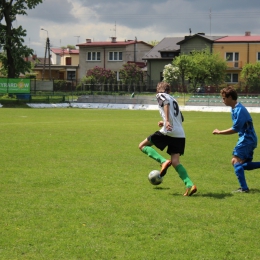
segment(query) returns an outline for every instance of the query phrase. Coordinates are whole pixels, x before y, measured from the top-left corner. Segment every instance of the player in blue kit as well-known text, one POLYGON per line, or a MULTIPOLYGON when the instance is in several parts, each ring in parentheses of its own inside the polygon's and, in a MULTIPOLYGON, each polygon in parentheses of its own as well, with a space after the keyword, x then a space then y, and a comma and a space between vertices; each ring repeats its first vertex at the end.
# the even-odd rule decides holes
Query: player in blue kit
POLYGON ((162 128, 148 137, 139 144, 139 149, 144 153, 161 164, 161 168, 160 175, 162 178, 166 173, 168 168, 172 165, 186 186, 186 190, 183 196, 192 196, 198 190, 189 177, 187 172, 183 165, 180 162, 180 156, 184 154, 185 146, 185 134, 184 130, 182 126, 183 117, 178 104, 176 100, 170 95, 170 85, 165 82, 159 82, 157 86, 157 93, 156 97, 160 114, 163 120, 158 122, 158 126, 162 128), (167 160, 162 156, 152 147, 153 145, 162 151, 167 147, 167 153, 171 156, 171 160, 167 160))
POLYGON ((215 129, 213 132, 214 135, 220 134, 222 135, 226 135, 238 133, 238 141, 233 151, 233 156, 231 161, 240 186, 239 189, 233 192, 250 192, 245 178, 244 170, 252 170, 260 168, 260 162, 252 162, 254 150, 257 146, 257 136, 254 129, 253 122, 252 118, 247 110, 242 104, 237 101, 238 96, 236 91, 233 87, 229 86, 221 90, 221 94, 224 104, 231 107, 231 111, 232 119, 233 124, 231 128, 225 130, 221 130, 215 129))

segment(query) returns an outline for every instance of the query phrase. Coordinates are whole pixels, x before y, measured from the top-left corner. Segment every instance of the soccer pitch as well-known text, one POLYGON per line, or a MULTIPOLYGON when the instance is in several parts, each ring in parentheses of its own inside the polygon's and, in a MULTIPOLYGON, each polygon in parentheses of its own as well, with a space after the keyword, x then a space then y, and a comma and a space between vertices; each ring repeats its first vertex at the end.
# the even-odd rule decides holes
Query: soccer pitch
MULTIPOLYGON (((7 260, 19 259, 77 260, 99 260, 121 259, 125 260, 214 259, 260 259, 259 243, 260 239, 259 211, 260 193, 260 170, 245 172, 251 193, 245 194, 232 194, 231 191, 238 188, 238 183, 230 162, 232 150, 237 140, 237 135, 215 136, 211 133, 215 128, 224 129, 231 127, 231 117, 229 113, 206 112, 183 112, 185 118, 184 125, 187 140, 185 154, 181 159, 191 178, 198 188, 198 192, 192 197, 182 197, 185 188, 174 169, 170 168, 161 185, 157 186, 151 185, 147 178, 149 171, 160 168, 159 164, 138 150, 138 144, 149 135, 158 129, 157 123, 160 119, 158 111, 78 109, 14 109, 1 108, 0 113, 1 138, 0 201, 0 259, 7 260)), ((260 114, 252 114, 256 131, 260 139, 260 114)), ((260 161, 260 147, 255 152, 254 161, 260 161)))

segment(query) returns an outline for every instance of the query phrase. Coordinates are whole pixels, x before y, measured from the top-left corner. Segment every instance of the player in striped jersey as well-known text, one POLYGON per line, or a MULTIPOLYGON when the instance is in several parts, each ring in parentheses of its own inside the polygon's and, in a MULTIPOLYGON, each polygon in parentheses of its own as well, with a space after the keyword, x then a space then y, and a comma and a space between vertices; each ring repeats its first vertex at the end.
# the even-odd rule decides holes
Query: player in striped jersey
POLYGON ((156 99, 157 97, 159 111, 162 118, 162 120, 158 122, 158 126, 162 128, 149 136, 139 144, 139 149, 144 153, 161 164, 161 169, 160 174, 162 178, 166 173, 168 168, 172 165, 186 186, 186 190, 183 196, 190 196, 197 192, 197 188, 196 187, 191 180, 185 168, 180 162, 180 156, 184 154, 185 146, 185 133, 183 128, 182 123, 184 119, 177 102, 170 94, 170 85, 165 82, 160 82, 157 86, 157 92, 156 99), (171 156, 170 160, 166 159, 162 156, 152 147, 153 145, 162 151, 167 147, 167 153, 171 156))

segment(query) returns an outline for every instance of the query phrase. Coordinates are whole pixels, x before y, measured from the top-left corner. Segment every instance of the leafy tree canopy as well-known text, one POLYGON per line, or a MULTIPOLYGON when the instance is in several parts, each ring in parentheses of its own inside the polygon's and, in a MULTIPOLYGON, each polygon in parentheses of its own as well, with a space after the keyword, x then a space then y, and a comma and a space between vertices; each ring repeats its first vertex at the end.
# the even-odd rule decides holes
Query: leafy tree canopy
POLYGON ((151 40, 153 41, 148 41, 148 45, 149 44, 153 46, 155 46, 160 42, 156 40, 151 40))
POLYGON ((251 91, 259 91, 260 87, 260 63, 258 62, 254 64, 249 63, 243 66, 241 73, 241 80, 242 78, 245 82, 246 86, 250 88, 251 91))
POLYGON ((67 49, 67 48, 71 50, 75 50, 76 49, 75 45, 69 45, 69 44, 66 46, 62 46, 61 49, 67 49))
POLYGON ((120 80, 121 78, 124 83, 136 83, 142 81, 143 77, 143 71, 134 63, 127 63, 123 65, 123 69, 122 69, 119 71, 120 75, 120 80))
POLYGON ((24 74, 28 71, 30 71, 30 62, 25 61, 24 58, 29 56, 33 54, 33 50, 24 45, 24 39, 23 39, 26 35, 26 30, 23 29, 22 26, 15 28, 12 25, 15 20, 17 15, 27 15, 26 10, 34 8, 40 3, 42 3, 42 0, 9 0, 11 1, 4 0, 0 0, 0 44, 2 45, 3 51, 0 55, 0 60, 2 64, 1 72, 6 74, 6 76, 10 78, 14 78, 19 77, 20 73, 24 74))
POLYGON ((193 51, 190 55, 184 54, 177 57, 173 60, 172 65, 173 71, 166 67, 163 73, 166 74, 170 74, 166 77, 165 81, 169 81, 174 78, 178 77, 183 87, 187 79, 191 85, 192 90, 196 90, 197 86, 204 85, 217 85, 221 84, 224 80, 226 75, 226 70, 227 66, 225 61, 220 58, 219 54, 212 53, 207 49, 200 51, 193 51))
POLYGON ((93 68, 89 70, 88 70, 86 75, 88 79, 89 79, 93 82, 100 83, 112 82, 116 80, 116 73, 113 71, 112 70, 103 68, 97 66, 93 68))

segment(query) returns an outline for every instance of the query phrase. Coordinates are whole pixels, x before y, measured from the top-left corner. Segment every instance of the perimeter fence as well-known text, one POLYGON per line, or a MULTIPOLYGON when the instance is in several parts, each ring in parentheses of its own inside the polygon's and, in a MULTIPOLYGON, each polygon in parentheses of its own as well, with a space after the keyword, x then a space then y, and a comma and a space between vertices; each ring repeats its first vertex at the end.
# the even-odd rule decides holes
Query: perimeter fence
MULTIPOLYGON (((80 92, 66 93, 62 92, 50 93, 39 93, 23 94, 8 96, 4 95, 0 96, 0 104, 7 100, 9 101, 27 103, 94 103, 121 104, 147 104, 156 105, 157 103, 155 92, 134 93, 122 93, 118 94, 108 92, 104 94, 99 92, 95 93, 95 92, 84 93, 80 92)), ((173 93, 172 96, 178 101, 179 105, 184 106, 225 106, 221 97, 218 93, 214 94, 207 95, 197 94, 177 93, 173 93)), ((246 106, 251 107, 260 107, 260 95, 239 95, 238 100, 240 102, 246 106)))

